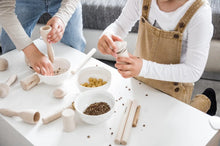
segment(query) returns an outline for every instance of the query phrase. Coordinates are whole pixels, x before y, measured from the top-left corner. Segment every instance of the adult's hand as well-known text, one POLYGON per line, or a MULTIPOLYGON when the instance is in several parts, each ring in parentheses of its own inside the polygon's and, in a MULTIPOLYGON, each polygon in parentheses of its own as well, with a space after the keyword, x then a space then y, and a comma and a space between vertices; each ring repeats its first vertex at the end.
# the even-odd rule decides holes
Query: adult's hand
POLYGON ((33 43, 31 44, 25 48, 24 47, 23 51, 29 64, 36 72, 41 74, 44 75, 49 75, 47 76, 53 75, 53 68, 51 63, 47 57, 38 50, 36 46, 33 43))
POLYGON ((118 62, 115 65, 115 66, 118 70, 118 72, 123 76, 121 77, 127 78, 134 77, 138 76, 142 68, 143 62, 141 58, 134 56, 130 54, 129 53, 129 57, 117 57, 116 61, 118 62))
POLYGON ((116 53, 117 49, 116 45, 113 43, 116 41, 121 41, 123 40, 119 37, 115 35, 107 34, 103 34, 105 35, 102 35, 98 42, 98 48, 101 53, 111 55, 115 57, 116 57, 116 53))
POLYGON ((47 23, 48 26, 49 24, 52 28, 52 29, 48 34, 48 38, 47 38, 49 43, 56 43, 62 39, 65 29, 65 26, 62 20, 59 18, 55 16, 51 18, 47 23))

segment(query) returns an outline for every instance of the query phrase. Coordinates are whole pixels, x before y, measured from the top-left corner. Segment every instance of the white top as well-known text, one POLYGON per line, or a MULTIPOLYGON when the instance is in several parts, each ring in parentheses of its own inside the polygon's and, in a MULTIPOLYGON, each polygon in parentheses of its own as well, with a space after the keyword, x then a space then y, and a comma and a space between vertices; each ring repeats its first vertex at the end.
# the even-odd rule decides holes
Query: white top
MULTIPOLYGON (((184 82, 196 82, 201 76, 204 70, 207 61, 211 38, 213 34, 212 15, 211 9, 207 1, 195 14, 190 21, 187 26, 183 34, 183 38, 181 59, 181 63, 173 65, 173 64, 168 65, 164 64, 161 64, 145 60, 143 60, 143 65, 141 71, 139 75, 148 78, 167 81, 184 82)), ((143 0, 128 0, 119 17, 116 21, 106 28, 104 33, 109 32, 124 38, 128 33, 137 20, 139 20, 142 13, 142 6, 143 0)), ((172 12, 165 12, 160 10, 156 2, 156 0, 152 0, 149 16, 149 22, 153 25, 156 21, 160 28, 167 31, 174 30, 179 21, 185 13, 195 0, 189 0, 182 6, 176 10, 172 12)))
MULTIPOLYGON (((17 49, 21 50, 22 49, 23 49, 32 43, 32 42, 31 38, 27 35, 16 16, 15 11, 15 0, 3 0, 5 1, 0 1, 0 23, 7 33, 15 45, 17 49)), ((62 0, 61 6, 60 7, 58 11, 55 15, 56 16, 60 18, 64 23, 66 27, 66 25, 69 20, 74 12, 79 1, 80 0, 62 0)))

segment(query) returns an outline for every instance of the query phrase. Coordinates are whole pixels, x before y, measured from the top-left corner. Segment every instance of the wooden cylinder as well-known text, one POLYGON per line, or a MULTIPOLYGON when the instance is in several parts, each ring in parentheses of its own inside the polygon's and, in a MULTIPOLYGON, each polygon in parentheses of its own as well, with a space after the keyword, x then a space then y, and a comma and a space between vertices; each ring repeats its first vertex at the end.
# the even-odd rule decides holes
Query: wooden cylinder
POLYGON ((35 86, 40 82, 40 78, 39 77, 37 74, 33 74, 20 81, 21 87, 25 90, 29 90, 35 86))

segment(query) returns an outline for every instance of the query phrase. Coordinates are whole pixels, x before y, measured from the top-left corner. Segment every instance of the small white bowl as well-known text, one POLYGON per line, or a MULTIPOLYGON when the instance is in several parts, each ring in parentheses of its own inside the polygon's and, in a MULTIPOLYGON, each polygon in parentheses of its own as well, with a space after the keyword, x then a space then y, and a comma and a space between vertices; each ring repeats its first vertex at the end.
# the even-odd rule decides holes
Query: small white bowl
POLYGON ((115 98, 109 92, 102 90, 90 90, 88 91, 82 92, 75 100, 74 104, 77 114, 79 114, 79 117, 85 122, 89 124, 95 125, 103 122, 109 119, 114 112, 115 106, 115 98), (103 102, 107 103, 110 107, 110 111, 109 111, 106 113, 99 115, 88 115, 83 113, 89 105, 90 105, 97 102, 103 102))
POLYGON ((67 59, 61 58, 55 58, 53 65, 53 68, 55 71, 58 70, 59 67, 62 71, 63 69, 66 70, 62 73, 57 75, 49 76, 45 76, 41 74, 38 74, 40 78, 40 80, 46 84, 51 85, 59 85, 61 84, 69 77, 70 73, 70 67, 71 67, 70 63, 67 59))
POLYGON ((87 68, 86 68, 82 70, 78 73, 77 84, 77 85, 81 92, 82 91, 92 90, 99 89, 105 89, 105 90, 109 88, 111 81, 111 72, 108 70, 102 67, 89 67, 87 68), (90 77, 98 79, 104 79, 102 80, 107 82, 107 83, 101 86, 97 87, 87 87, 80 85, 86 82, 88 83, 90 77))

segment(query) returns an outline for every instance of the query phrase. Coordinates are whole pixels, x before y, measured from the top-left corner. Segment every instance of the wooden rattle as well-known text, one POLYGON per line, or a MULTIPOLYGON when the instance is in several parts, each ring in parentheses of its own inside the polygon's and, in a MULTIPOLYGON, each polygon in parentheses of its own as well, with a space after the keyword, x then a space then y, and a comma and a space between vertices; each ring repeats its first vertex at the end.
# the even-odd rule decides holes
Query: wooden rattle
POLYGON ((39 121, 40 117, 40 113, 34 110, 26 110, 18 112, 12 110, 6 109, 0 109, 0 113, 5 116, 11 117, 13 116, 17 116, 21 118, 24 122, 31 124, 35 124, 39 121))
POLYGON ((17 77, 16 75, 12 75, 6 82, 7 83, 0 83, 0 98, 6 97, 9 93, 10 87, 15 81, 16 81, 17 77))
POLYGON ((48 41, 47 38, 48 34, 52 29, 52 27, 48 25, 44 25, 46 26, 42 26, 40 29, 40 32, 41 36, 46 44, 47 46, 47 51, 49 59, 53 64, 54 61, 54 52, 52 46, 48 41))
POLYGON ((7 70, 8 66, 8 61, 4 58, 0 58, 0 71, 4 71, 7 70))

